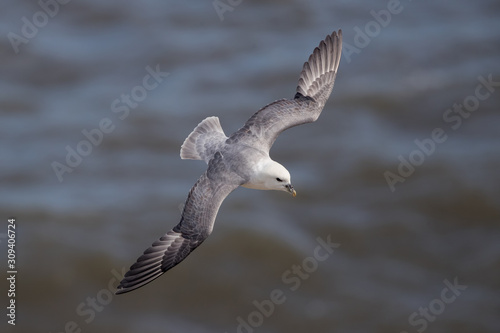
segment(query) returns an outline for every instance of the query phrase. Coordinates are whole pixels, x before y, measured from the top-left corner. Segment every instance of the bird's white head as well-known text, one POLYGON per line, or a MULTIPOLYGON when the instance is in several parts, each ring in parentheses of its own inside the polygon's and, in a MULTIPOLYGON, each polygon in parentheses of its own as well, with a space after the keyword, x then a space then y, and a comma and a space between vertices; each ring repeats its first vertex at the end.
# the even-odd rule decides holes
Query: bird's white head
POLYGON ((283 166, 279 163, 270 159, 262 164, 260 169, 252 179, 249 183, 242 185, 245 187, 256 189, 265 190, 274 190, 285 191, 292 194, 295 198, 296 192, 291 183, 290 174, 288 170, 283 166))

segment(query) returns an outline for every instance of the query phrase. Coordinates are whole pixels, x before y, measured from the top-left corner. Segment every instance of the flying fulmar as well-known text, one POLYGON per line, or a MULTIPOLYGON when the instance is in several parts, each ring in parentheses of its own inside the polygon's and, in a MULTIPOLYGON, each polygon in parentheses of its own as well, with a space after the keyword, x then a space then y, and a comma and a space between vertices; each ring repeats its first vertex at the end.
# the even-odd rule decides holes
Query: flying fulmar
POLYGON ((184 206, 180 222, 148 248, 130 268, 119 285, 116 294, 122 294, 146 285, 182 261, 211 234, 218 210, 224 199, 234 190, 240 186, 263 190, 276 190, 288 192, 295 196, 296 192, 291 183, 290 174, 285 167, 270 158, 269 151, 279 134, 286 129, 299 125, 316 121, 331 93, 340 61, 342 48, 342 31, 340 30, 326 37, 313 52, 303 66, 294 98, 278 100, 260 109, 245 123, 243 127, 228 137, 224 132, 217 117, 209 117, 198 124, 181 146, 180 157, 184 159, 204 160, 209 166, 191 189, 184 206))

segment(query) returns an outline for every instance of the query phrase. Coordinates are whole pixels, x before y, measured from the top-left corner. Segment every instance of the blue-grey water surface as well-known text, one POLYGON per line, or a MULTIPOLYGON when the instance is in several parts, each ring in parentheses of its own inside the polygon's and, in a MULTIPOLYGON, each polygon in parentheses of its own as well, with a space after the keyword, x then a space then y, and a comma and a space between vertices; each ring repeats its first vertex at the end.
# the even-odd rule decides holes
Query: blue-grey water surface
POLYGON ((16 326, 7 324, 8 282, 1 283, 1 332, 407 332, 500 332, 500 4, 496 1, 240 1, 40 1, 8 1, 0 11, 0 216, 3 220, 0 231, 2 274, 7 277, 7 218, 16 217, 16 326), (285 193, 237 189, 223 202, 211 237, 181 264, 151 284, 126 295, 113 296, 119 277, 153 241, 179 222, 181 204, 206 165, 200 161, 181 160, 178 153, 183 140, 204 117, 217 115, 227 135, 238 129, 257 109, 279 98, 292 98, 303 62, 326 35, 341 28, 344 36, 344 51, 333 93, 318 122, 284 131, 273 147, 270 155, 289 169, 298 195, 295 199, 285 193), (330 251, 319 245, 327 241, 338 245, 330 251))

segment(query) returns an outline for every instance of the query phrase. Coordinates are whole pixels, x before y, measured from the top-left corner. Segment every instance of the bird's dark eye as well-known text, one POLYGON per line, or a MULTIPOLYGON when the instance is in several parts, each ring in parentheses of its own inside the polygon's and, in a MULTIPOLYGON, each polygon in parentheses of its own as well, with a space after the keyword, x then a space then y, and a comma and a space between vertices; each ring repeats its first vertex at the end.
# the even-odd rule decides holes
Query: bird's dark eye
POLYGON ((282 182, 282 179, 278 178, 275 179, 279 182, 282 182))

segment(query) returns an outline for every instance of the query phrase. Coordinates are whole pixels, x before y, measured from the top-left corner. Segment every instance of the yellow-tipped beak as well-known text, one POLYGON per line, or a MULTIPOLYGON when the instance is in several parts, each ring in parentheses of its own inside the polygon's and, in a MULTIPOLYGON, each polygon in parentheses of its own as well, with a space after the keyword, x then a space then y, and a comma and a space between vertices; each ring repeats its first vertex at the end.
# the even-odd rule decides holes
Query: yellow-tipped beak
POLYGON ((296 197, 296 193, 297 194, 295 190, 293 188, 292 190, 292 196, 295 197, 296 197))
POLYGON ((296 192, 294 188, 291 184, 288 184, 285 186, 287 189, 292 195, 294 197, 296 196, 296 192))

